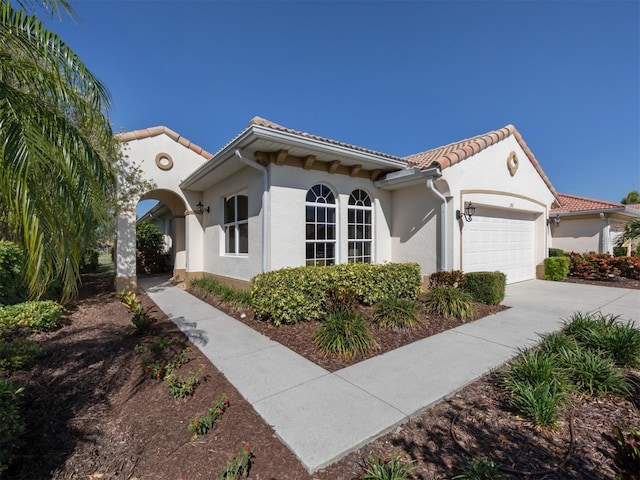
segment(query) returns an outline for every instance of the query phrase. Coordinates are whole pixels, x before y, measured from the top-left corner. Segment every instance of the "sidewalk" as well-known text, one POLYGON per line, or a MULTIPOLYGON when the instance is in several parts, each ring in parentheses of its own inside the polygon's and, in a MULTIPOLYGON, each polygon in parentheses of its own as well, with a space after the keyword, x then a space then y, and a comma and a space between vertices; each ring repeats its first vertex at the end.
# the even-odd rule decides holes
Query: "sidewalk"
POLYGON ((214 364, 250 403, 310 472, 316 471, 388 432, 516 355, 519 349, 536 344, 540 334, 558 329, 561 323, 575 311, 611 313, 640 324, 640 290, 634 290, 534 280, 508 286, 504 304, 512 307, 502 312, 422 340, 335 372, 331 373, 176 287, 152 278, 138 280, 140 285, 158 306, 214 364))

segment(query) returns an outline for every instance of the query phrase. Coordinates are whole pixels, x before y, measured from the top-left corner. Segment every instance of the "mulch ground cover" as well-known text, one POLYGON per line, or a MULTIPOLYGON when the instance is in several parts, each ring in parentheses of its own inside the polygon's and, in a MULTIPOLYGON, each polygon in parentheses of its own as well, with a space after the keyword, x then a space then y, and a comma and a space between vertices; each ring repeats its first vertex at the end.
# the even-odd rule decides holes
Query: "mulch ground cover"
MULTIPOLYGON (((45 350, 31 368, 8 375, 12 381, 26 387, 21 408, 28 425, 23 445, 12 468, 0 477, 4 479, 216 479, 225 465, 249 444, 253 455, 249 479, 315 480, 356 479, 361 472, 363 459, 372 454, 386 456, 395 451, 415 463, 414 479, 446 479, 460 473, 471 458, 490 458, 506 468, 505 478, 580 479, 615 479, 614 448, 603 437, 610 434, 614 426, 640 428, 639 389, 629 399, 609 398, 594 400, 581 399, 567 408, 559 431, 537 430, 513 413, 493 372, 391 432, 319 472, 310 475, 220 372, 183 335, 144 294, 139 295, 157 323, 145 336, 134 333, 129 315, 110 286, 110 279, 91 275, 84 280, 81 294, 69 307, 64 326, 56 331, 35 336, 45 350), (202 380, 191 396, 176 400, 170 394, 166 384, 146 374, 141 361, 145 355, 136 346, 161 342, 171 345, 149 358, 164 365, 186 348, 185 360, 176 373, 185 378, 202 368, 202 380), (207 434, 195 439, 187 427, 190 419, 201 415, 224 393, 229 399, 229 406, 207 434)), ((247 312, 229 312, 262 332, 334 372, 345 364, 321 357, 310 347, 316 325, 309 323, 287 330, 254 320, 247 312)), ((460 324, 435 318, 419 333, 391 336, 377 331, 382 352, 460 324)), ((628 373, 640 384, 639 372, 628 373)))

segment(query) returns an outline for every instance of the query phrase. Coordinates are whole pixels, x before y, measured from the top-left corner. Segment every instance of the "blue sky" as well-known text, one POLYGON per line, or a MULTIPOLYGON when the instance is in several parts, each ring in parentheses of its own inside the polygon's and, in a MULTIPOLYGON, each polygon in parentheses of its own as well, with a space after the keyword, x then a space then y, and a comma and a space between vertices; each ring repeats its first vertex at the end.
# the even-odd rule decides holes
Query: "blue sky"
POLYGON ((71 1, 80 19, 77 25, 67 19, 46 21, 47 26, 62 37, 109 88, 114 99, 110 117, 116 132, 165 125, 212 153, 216 151, 258 115, 288 127, 396 155, 408 155, 514 124, 559 192, 619 202, 630 190, 640 190, 640 1, 391 1, 71 1))

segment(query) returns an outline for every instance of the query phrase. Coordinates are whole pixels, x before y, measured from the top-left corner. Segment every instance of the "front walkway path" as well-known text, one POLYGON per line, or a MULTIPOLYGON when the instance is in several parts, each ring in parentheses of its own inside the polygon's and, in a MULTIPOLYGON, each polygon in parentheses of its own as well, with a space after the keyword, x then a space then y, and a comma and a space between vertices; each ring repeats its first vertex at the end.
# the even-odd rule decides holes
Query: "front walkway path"
POLYGON ((139 280, 140 285, 158 306, 214 364, 250 403, 310 472, 314 472, 379 437, 513 357, 522 348, 536 344, 539 334, 558 329, 562 321, 576 311, 612 313, 640 324, 640 290, 633 290, 534 280, 507 286, 507 294, 504 302, 510 309, 386 353, 333 373, 329 372, 171 284, 148 278, 139 280))

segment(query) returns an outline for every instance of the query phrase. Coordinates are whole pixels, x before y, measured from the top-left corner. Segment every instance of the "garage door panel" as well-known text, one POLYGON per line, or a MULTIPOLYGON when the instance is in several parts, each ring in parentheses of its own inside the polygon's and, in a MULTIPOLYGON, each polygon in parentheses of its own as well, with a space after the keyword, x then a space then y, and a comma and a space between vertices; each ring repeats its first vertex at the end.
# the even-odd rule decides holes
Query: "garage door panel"
POLYGON ((465 272, 482 271, 503 271, 507 276, 507 282, 512 283, 535 277, 534 249, 535 235, 535 226, 533 214, 485 209, 475 214, 472 221, 464 223, 462 235, 463 245, 462 265, 465 272))

